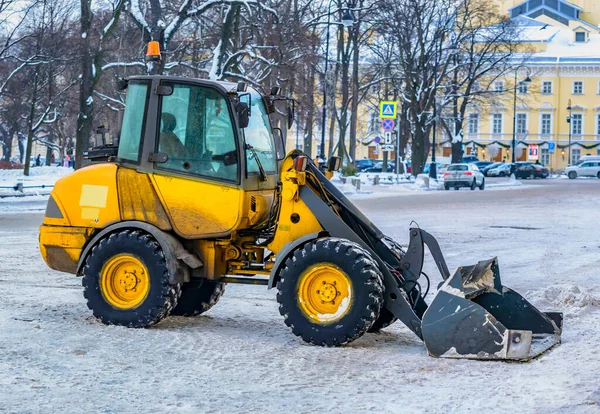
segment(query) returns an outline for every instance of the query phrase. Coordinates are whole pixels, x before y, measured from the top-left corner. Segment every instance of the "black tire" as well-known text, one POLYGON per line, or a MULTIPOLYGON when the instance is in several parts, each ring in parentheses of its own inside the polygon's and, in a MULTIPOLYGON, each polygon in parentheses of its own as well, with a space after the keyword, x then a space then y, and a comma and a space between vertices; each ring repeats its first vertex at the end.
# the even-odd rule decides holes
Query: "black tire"
POLYGON ((482 192, 485 188, 485 179, 483 179, 481 184, 479 188, 480 188, 480 189, 482 192))
POLYGON ((446 191, 449 191, 450 189, 449 185, 446 185, 445 183, 444 187, 446 191))
POLYGON ((155 324, 165 318, 176 305, 181 292, 180 284, 169 284, 169 274, 164 253, 158 242, 151 236, 140 231, 127 230, 111 234, 97 243, 86 258, 83 273, 82 283, 88 308, 92 310, 95 317, 105 324, 141 328, 155 324), (140 304, 134 308, 124 309, 117 308, 107 302, 100 286, 100 275, 105 264, 111 259, 123 255, 128 255, 137 259, 143 263, 148 270, 149 286, 148 293, 140 304))
POLYGON ((476 183, 476 179, 474 177, 472 184, 471 182, 470 188, 472 191, 476 189, 477 187, 476 183))
POLYGON ((206 279, 194 279, 191 281, 183 284, 181 288, 182 292, 176 307, 171 311, 171 315, 182 316, 197 316, 207 311, 215 305, 223 294, 226 284, 215 281, 206 279))
POLYGON ((505 172, 501 172, 497 175, 499 175, 499 177, 505 177, 506 175, 506 173, 505 172))
POLYGON ((459 186, 455 186, 454 189, 456 191, 460 190, 459 189, 459 186))
POLYGON ((570 171, 568 174, 568 178, 571 179, 576 179, 577 177, 577 173, 574 171, 570 171))
POLYGON ((292 328, 293 333, 309 343, 324 346, 338 346, 346 344, 360 337, 370 329, 379 317, 383 301, 383 285, 381 273, 369 253, 357 244, 344 239, 332 238, 324 238, 307 243, 296 250, 286 261, 279 275, 277 300, 279 304, 279 312, 284 318, 286 325, 292 328), (300 309, 300 282, 310 269, 318 266, 333 266, 351 281, 352 295, 349 306, 339 318, 328 322, 316 323, 300 309))
POLYGON ((386 307, 382 307, 379 317, 368 331, 372 333, 377 332, 387 327, 396 322, 398 318, 390 311, 386 307))
POLYGON ((597 178, 599 178, 600 180, 600 172, 597 173, 597 178))

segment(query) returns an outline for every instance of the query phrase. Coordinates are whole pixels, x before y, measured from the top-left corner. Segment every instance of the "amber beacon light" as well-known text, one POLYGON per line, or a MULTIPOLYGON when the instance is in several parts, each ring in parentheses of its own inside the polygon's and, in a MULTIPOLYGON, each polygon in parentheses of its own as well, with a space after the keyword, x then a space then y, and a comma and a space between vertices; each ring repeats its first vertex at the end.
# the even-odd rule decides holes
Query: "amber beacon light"
POLYGON ((161 56, 160 55, 160 49, 159 42, 155 41, 150 41, 147 46, 146 61, 159 61, 161 56))

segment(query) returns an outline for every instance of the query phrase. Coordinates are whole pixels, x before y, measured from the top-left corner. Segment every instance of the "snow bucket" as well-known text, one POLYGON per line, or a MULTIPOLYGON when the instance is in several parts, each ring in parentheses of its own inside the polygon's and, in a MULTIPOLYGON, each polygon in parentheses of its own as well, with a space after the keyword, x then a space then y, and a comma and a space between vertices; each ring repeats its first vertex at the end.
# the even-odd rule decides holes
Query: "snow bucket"
POLYGON ((562 313, 550 312, 541 312, 516 292, 502 285, 500 278, 497 257, 471 266, 459 267, 455 273, 442 284, 431 304, 423 315, 422 324, 422 336, 429 355, 436 357, 499 360, 517 360, 524 361, 534 358, 560 343, 563 317, 562 313))

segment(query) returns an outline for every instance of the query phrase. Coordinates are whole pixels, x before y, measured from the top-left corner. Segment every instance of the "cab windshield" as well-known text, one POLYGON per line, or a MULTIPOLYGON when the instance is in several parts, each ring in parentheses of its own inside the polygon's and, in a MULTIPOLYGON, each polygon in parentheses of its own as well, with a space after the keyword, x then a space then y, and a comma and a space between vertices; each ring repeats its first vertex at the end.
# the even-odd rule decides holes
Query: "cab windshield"
POLYGON ((249 173, 259 173, 259 168, 258 164, 254 158, 254 153, 258 156, 260 162, 265 172, 276 172, 276 161, 274 143, 268 114, 261 95, 257 92, 251 89, 250 96, 250 100, 248 95, 242 96, 240 100, 247 103, 251 102, 251 114, 248 126, 242 130, 246 143, 254 148, 254 152, 250 150, 246 148, 247 169, 249 173))

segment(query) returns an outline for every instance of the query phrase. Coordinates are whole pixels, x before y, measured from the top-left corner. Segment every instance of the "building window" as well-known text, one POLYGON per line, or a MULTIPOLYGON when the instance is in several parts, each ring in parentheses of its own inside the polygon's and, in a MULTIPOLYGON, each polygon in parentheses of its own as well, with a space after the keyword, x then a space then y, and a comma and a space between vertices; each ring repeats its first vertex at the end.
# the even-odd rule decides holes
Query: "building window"
POLYGON ((542 114, 541 117, 541 125, 540 130, 542 135, 550 135, 551 133, 551 114, 542 114))
POLYGON ((494 84, 494 91, 498 93, 500 93, 504 92, 504 82, 502 81, 495 81, 494 84))
POLYGON ((546 95, 552 94, 552 82, 550 81, 543 81, 542 86, 542 94, 548 94, 546 95))
POLYGON ((516 133, 519 134, 526 134, 527 132, 527 114, 522 113, 518 113, 516 119, 516 133))
POLYGON ((572 135, 582 135, 583 131, 582 130, 582 125, 583 125, 582 121, 583 115, 581 114, 574 114, 572 115, 571 124, 571 129, 572 135))
POLYGON ((599 80, 598 85, 597 94, 600 95, 600 82, 599 80))
POLYGON ((596 135, 599 136, 600 136, 600 114, 596 114, 596 135))
POLYGON ((580 160, 581 156, 581 149, 579 148, 572 148, 571 151, 572 164, 574 164, 578 162, 580 160))
POLYGON ((502 114, 493 114, 492 117, 492 134, 502 134, 502 114))
POLYGON ((521 94, 527 94, 528 92, 528 83, 526 82, 519 82, 518 87, 518 92, 521 94))
POLYGON ((540 162, 545 166, 548 166, 550 163, 550 157, 549 150, 546 148, 542 148, 541 151, 541 158, 540 162))
POLYGON ((477 113, 470 113, 468 119, 468 131, 467 129, 468 134, 478 134, 479 130, 479 114, 477 113))
POLYGON ((576 32, 575 35, 575 41, 578 42, 585 42, 586 40, 585 32, 576 32))
POLYGON ((573 94, 583 94, 583 81, 573 81, 573 94))

